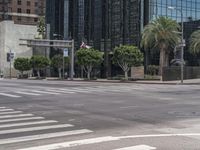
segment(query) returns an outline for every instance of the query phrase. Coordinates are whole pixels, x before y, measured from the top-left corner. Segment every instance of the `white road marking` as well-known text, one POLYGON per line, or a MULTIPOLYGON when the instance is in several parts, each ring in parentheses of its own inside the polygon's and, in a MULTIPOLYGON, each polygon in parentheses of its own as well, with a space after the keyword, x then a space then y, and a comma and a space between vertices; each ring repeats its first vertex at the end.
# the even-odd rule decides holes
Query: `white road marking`
POLYGON ((33 114, 19 114, 17 115, 10 115, 0 116, 0 119, 11 118, 21 117, 25 117, 34 116, 33 114))
MULTIPOLYGON (((52 144, 41 146, 27 148, 21 149, 17 149, 20 150, 54 150, 64 148, 68 148, 80 146, 85 145, 91 144, 95 144, 99 143, 108 142, 117 141, 125 139, 140 138, 144 138, 161 137, 169 137, 186 136, 200 136, 200 133, 188 133, 184 134, 160 134, 144 135, 140 135, 126 136, 122 136, 116 137, 110 136, 95 138, 81 140, 65 142, 61 143, 52 144)), ((0 143, 1 145, 1 140, 0 143)))
POLYGON ((0 123, 0 128, 16 127, 22 126, 33 125, 43 124, 52 123, 56 123, 59 121, 51 120, 46 120, 44 121, 30 122, 21 123, 17 123, 11 124, 12 123, 7 124, 3 124, 1 125, 0 123))
POLYGON ((0 141, 0 145, 4 144, 8 144, 21 142, 30 141, 39 140, 52 138, 61 137, 75 135, 81 134, 92 133, 93 131, 85 129, 81 129, 83 130, 76 130, 61 132, 49 133, 45 134, 41 134, 28 136, 13 138, 5 139, 1 139, 0 141))
POLYGON ((45 118, 43 117, 26 117, 28 118, 24 118, 10 119, 0 120, 0 123, 13 122, 18 121, 22 121, 35 120, 40 120, 45 118))
POLYGON ((13 111, 15 110, 12 109, 0 109, 0 112, 13 111))
POLYGON ((47 89, 47 91, 55 92, 60 93, 75 94, 74 93, 76 92, 68 91, 64 91, 51 89, 47 89))
POLYGON ((0 116, 1 115, 14 114, 22 113, 22 111, 12 111, 8 112, 0 112, 0 116))
MULTIPOLYGON (((110 136, 106 137, 102 137, 90 139, 79 140, 75 141, 66 142, 54 144, 47 145, 35 147, 33 147, 22 149, 18 149, 21 150, 53 150, 61 148, 67 148, 79 146, 84 145, 93 144, 100 143, 104 142, 113 141, 113 137, 109 137, 110 136)), ((118 139, 119 138, 115 139, 118 140, 118 139)))
POLYGON ((91 93, 91 91, 87 90, 82 89, 84 88, 72 88, 72 90, 74 90, 76 92, 87 93, 91 93))
POLYGON ((50 94, 55 95, 59 95, 61 93, 50 92, 44 91, 32 90, 30 91, 32 92, 44 94, 50 94))
POLYGON ((8 130, 4 130, 0 131, 0 134, 4 134, 17 133, 25 132, 32 131, 37 131, 51 129, 64 128, 71 127, 74 125, 66 124, 63 124, 59 125, 53 125, 49 126, 51 125, 45 126, 33 127, 27 128, 13 129, 8 130))
POLYGON ((5 109, 7 107, 0 107, 0 109, 5 109))
POLYGON ((17 91, 14 93, 27 95, 36 96, 40 96, 42 94, 38 94, 29 92, 17 91))
POLYGON ((114 150, 155 150, 156 148, 155 147, 151 147, 147 145, 138 145, 136 146, 123 148, 117 149, 114 150))
POLYGON ((123 109, 134 108, 138 108, 140 106, 126 106, 122 107, 119 108, 123 109))
POLYGON ((15 95, 4 93, 0 93, 0 95, 9 97, 16 98, 20 98, 22 96, 15 95))

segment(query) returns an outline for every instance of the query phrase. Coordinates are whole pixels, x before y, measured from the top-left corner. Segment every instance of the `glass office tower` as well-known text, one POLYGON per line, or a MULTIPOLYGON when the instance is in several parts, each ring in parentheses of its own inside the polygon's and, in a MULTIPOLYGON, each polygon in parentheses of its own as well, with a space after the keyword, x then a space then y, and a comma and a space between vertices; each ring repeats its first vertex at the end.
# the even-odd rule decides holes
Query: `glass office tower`
MULTIPOLYGON (((184 51, 185 53, 184 57, 188 65, 197 65, 197 62, 198 56, 194 56, 190 53, 188 52, 189 46, 189 40, 190 36, 194 31, 199 29, 200 25, 200 0, 145 0, 144 3, 144 8, 145 6, 144 13, 145 13, 144 18, 144 25, 160 16, 165 16, 171 18, 175 20, 179 23, 181 23, 181 10, 183 14, 184 28, 184 38, 186 41, 186 46, 184 51), (176 9, 169 9, 170 6, 174 7, 176 9)), ((152 58, 149 60, 149 64, 152 63, 158 62, 159 58, 159 56, 154 56, 152 57, 149 53, 148 55, 152 58)))
POLYGON ((183 13, 183 18, 184 22, 194 21, 195 20, 199 20, 200 18, 200 1, 198 0, 149 0, 149 18, 150 20, 154 19, 159 16, 166 16, 178 21, 179 22, 181 22, 181 11, 180 13, 181 9, 183 13), (170 6, 177 8, 175 10, 171 10, 167 8, 170 6))

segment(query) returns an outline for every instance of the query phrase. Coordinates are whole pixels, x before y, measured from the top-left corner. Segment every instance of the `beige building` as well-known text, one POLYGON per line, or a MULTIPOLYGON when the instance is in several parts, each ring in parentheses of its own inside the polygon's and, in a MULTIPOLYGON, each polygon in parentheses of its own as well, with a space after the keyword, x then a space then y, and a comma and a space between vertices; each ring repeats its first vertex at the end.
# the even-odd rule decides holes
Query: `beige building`
POLYGON ((14 22, 12 21, 4 21, 0 22, 0 73, 2 72, 5 78, 10 76, 10 66, 11 68, 12 77, 16 77, 18 73, 14 68, 13 65, 14 59, 18 58, 19 57, 26 57, 30 58, 33 54, 33 52, 32 48, 26 46, 22 46, 19 44, 23 42, 19 40, 22 39, 33 39, 36 34, 37 36, 37 27, 34 25, 28 25, 14 24, 14 22), (14 54, 14 57, 12 61, 8 61, 7 56, 10 52, 14 54))
POLYGON ((0 0, 0 21, 7 20, 13 20, 15 24, 34 25, 36 25, 40 16, 44 16, 45 12, 45 0, 0 0))

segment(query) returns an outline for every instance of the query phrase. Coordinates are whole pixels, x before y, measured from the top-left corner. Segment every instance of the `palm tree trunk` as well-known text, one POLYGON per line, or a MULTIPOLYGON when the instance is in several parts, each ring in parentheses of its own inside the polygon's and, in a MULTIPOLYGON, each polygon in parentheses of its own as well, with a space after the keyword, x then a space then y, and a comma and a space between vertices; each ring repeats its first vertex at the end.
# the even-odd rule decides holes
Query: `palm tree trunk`
POLYGON ((169 53, 167 51, 165 54, 165 58, 164 67, 168 67, 169 65, 169 53))
POLYGON ((163 74, 163 68, 165 65, 164 66, 165 62, 165 51, 163 47, 162 47, 160 51, 160 60, 159 71, 159 75, 162 76, 163 74))

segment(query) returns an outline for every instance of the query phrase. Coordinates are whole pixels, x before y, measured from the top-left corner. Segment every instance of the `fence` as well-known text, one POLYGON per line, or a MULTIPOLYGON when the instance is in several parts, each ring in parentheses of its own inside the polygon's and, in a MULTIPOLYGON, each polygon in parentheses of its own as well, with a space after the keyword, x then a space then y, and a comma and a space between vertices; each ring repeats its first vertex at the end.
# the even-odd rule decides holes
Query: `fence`
MULTIPOLYGON (((174 66, 172 67, 164 67, 163 70, 163 74, 162 78, 164 82, 165 81, 180 80, 181 78, 181 70, 180 66, 174 66)), ((185 67, 184 68, 184 79, 193 79, 200 78, 200 67, 197 67, 187 66, 185 67)))

